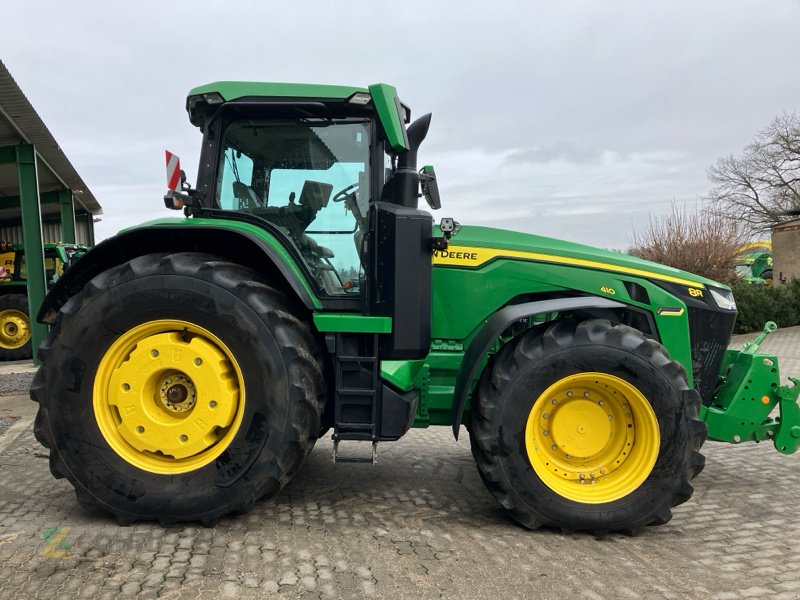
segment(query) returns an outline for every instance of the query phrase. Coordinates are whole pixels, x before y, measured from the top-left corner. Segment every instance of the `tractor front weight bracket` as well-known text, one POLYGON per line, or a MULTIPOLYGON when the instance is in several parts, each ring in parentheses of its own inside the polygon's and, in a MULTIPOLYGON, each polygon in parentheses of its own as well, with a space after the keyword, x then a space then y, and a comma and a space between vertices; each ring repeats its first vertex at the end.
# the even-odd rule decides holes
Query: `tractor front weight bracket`
POLYGON ((720 385, 711 405, 701 407, 700 416, 707 424, 709 439, 734 443, 754 441, 772 440, 777 450, 785 454, 792 454, 800 448, 800 406, 797 399, 800 394, 800 380, 790 377, 791 386, 781 386, 777 357, 770 355, 757 353, 759 347, 768 334, 776 329, 774 322, 768 322, 760 335, 741 350, 728 349, 723 365, 720 385), (778 416, 770 416, 777 406, 778 416))

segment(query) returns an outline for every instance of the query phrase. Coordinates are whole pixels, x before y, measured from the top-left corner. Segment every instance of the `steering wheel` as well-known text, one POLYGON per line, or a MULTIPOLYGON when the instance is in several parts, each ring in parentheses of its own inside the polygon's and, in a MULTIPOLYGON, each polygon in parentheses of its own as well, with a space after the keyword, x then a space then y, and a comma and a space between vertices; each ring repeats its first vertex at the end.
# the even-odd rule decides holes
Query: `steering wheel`
POLYGON ((355 196, 356 191, 360 185, 357 183, 353 183, 342 189, 335 194, 332 199, 333 202, 342 202, 351 197, 355 196))

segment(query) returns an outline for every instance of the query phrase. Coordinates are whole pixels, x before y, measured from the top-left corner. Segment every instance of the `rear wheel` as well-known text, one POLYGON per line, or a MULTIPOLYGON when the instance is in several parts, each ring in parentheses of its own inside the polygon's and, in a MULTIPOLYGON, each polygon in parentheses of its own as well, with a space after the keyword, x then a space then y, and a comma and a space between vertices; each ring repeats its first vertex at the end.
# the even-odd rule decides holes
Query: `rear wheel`
POLYGON ((470 437, 479 473, 489 489, 517 521, 530 528, 545 526, 602 532, 638 529, 646 525, 666 523, 671 517, 671 507, 687 500, 693 491, 689 481, 702 470, 704 459, 698 451, 706 436, 705 424, 698 420, 699 396, 687 387, 684 368, 669 359, 663 347, 631 328, 598 319, 581 322, 563 321, 525 333, 502 348, 482 376, 472 407, 470 437))
POLYGON ((318 436, 325 393, 318 343, 284 295, 263 283, 257 273, 212 256, 192 253, 143 256, 101 274, 62 308, 55 326, 40 348, 41 367, 32 385, 32 397, 41 404, 34 433, 50 450, 51 470, 56 477, 67 477, 74 486, 80 503, 108 510, 122 522, 141 520, 214 522, 226 513, 247 511, 259 497, 276 494, 297 472, 318 436))
POLYGON ((28 312, 28 302, 26 294, 14 294, 0 295, 0 360, 19 360, 31 358, 30 323, 28 312))

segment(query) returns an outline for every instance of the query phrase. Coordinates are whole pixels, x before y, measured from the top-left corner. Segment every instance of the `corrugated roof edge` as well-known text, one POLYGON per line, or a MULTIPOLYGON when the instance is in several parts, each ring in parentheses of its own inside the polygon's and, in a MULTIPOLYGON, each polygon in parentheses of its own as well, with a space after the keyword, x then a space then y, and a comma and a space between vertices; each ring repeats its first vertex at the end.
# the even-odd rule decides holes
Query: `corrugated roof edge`
POLYGON ((74 192, 83 191, 74 195, 75 200, 94 216, 103 214, 102 208, 87 186, 68 159, 51 133, 9 72, 4 63, 0 59, 0 111, 3 115, 20 135, 20 142, 34 144, 40 159, 66 187, 74 192), (13 107, 14 115, 10 115, 6 107, 13 107))

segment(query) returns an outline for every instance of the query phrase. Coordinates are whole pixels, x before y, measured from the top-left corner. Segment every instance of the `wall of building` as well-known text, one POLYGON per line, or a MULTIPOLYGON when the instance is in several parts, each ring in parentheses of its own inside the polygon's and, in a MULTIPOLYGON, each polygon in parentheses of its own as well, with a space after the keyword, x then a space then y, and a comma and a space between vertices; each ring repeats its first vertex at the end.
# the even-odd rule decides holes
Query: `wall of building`
POLYGON ((800 278, 800 219, 795 219, 772 228, 773 266, 774 284, 786 283, 793 278, 800 278))
MULTIPOLYGON (((44 221, 42 227, 43 243, 57 243, 61 241, 61 230, 60 221, 44 221)), ((22 226, 20 225, 0 227, 0 241, 11 243, 22 243, 23 239, 22 226)), ((90 230, 89 231, 90 224, 81 218, 76 220, 76 240, 78 244, 89 244, 91 239, 90 230)))

